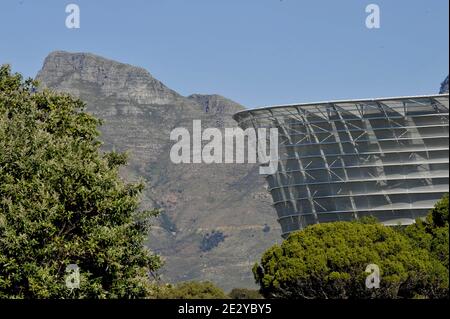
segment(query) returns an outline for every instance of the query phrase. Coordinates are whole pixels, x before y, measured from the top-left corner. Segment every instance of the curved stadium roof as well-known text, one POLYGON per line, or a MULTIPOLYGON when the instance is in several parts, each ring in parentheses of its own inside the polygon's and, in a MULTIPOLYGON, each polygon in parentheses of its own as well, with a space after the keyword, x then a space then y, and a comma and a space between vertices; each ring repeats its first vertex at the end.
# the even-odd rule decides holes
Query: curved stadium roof
POLYGON ((333 101, 272 106, 241 111, 233 116, 241 128, 277 127, 279 132, 279 165, 276 174, 266 176, 268 184, 283 232, 283 237, 310 224, 355 219, 368 215, 377 217, 381 222, 389 225, 413 223, 416 218, 424 217, 442 195, 449 192, 449 124, 448 120, 449 94, 433 95, 333 101))

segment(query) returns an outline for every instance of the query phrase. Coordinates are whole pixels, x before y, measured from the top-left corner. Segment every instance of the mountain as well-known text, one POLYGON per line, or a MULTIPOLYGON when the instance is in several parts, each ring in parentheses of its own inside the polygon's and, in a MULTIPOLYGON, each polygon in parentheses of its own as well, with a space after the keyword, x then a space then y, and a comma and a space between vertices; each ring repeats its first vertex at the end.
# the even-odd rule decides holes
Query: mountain
POLYGON ((447 76, 445 80, 441 83, 440 94, 450 93, 449 92, 449 76, 447 76))
POLYGON ((50 53, 37 77, 42 86, 58 91, 70 93, 80 98, 87 103, 87 111, 104 120, 104 124, 101 128, 101 138, 105 150, 128 151, 130 155, 129 165, 122 169, 121 174, 126 181, 144 180, 147 186, 142 199, 142 208, 159 207, 162 211, 161 216, 155 221, 147 243, 150 248, 161 255, 166 262, 160 274, 166 282, 176 282, 190 280, 209 280, 228 290, 234 287, 254 287, 254 283, 251 268, 267 248, 281 240, 279 227, 269 194, 265 189, 264 179, 260 177, 257 165, 243 164, 173 164, 169 157, 170 149, 174 142, 170 140, 170 131, 176 127, 192 128, 192 121, 198 119, 202 121, 202 128, 217 127, 223 131, 224 127, 237 127, 231 115, 244 108, 237 103, 218 95, 208 95, 194 94, 186 98, 164 85, 144 69, 110 60, 88 53, 71 53, 59 51, 50 53))

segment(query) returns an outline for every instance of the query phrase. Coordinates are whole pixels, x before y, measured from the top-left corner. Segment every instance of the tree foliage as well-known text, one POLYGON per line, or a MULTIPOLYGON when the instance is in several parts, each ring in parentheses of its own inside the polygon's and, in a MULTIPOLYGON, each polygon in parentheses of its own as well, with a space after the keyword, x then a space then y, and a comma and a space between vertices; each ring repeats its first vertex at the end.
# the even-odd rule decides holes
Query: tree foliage
POLYGON ((449 194, 445 194, 443 198, 439 201, 431 211, 428 217, 427 216, 427 220, 431 227, 436 228, 440 228, 445 227, 449 225, 449 194))
POLYGON ((228 297, 222 290, 210 282, 201 282, 192 281, 180 283, 176 285, 167 285, 159 287, 155 297, 158 299, 227 299, 228 297))
POLYGON ((307 299, 320 298, 412 298, 417 297, 440 298, 448 295, 448 270, 426 249, 413 244, 410 239, 393 229, 380 224, 352 222, 337 222, 310 226, 303 230, 292 234, 280 245, 275 245, 263 255, 260 265, 256 264, 253 269, 256 281, 260 286, 261 293, 267 298, 303 298, 307 299), (369 264, 377 264, 380 270, 380 289, 366 289, 366 279, 369 274, 364 271, 369 264))
POLYGON ((159 258, 145 249, 143 245, 149 228, 148 219, 157 212, 138 212, 139 195, 143 188, 143 184, 126 184, 119 178, 118 168, 127 162, 124 154, 112 153, 101 154, 98 128, 99 120, 83 111, 83 102, 65 94, 57 94, 48 90, 38 91, 36 87, 37 83, 31 80, 24 81, 19 74, 12 74, 8 66, 1 66, 0 71, 0 298, 133 298, 146 296, 149 272, 156 270, 160 263, 159 258), (77 264, 81 274, 80 288, 71 290, 65 286, 66 267, 70 264, 77 264))
POLYGON ((425 220, 417 220, 415 224, 409 226, 400 231, 410 238, 415 246, 428 250, 436 258, 448 269, 449 267, 449 197, 447 193, 435 206, 428 215, 425 220))

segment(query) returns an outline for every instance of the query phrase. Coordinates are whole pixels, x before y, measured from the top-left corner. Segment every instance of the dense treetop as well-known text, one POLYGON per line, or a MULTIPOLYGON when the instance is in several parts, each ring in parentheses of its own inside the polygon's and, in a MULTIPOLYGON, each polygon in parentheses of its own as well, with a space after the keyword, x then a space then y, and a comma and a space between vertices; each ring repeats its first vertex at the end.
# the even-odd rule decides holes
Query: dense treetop
POLYGON ((159 259, 144 248, 143 244, 148 231, 148 219, 156 212, 138 212, 139 194, 143 188, 143 184, 126 184, 119 178, 118 171, 120 166, 126 163, 126 155, 117 153, 100 153, 97 128, 101 121, 83 111, 83 102, 68 95, 55 93, 47 90, 37 90, 37 83, 31 80, 24 81, 19 74, 12 74, 8 66, 1 66, 0 71, 0 297, 35 298, 74 298, 87 297, 110 298, 130 298, 147 296, 148 274, 159 267, 159 259), (66 267, 70 264, 77 264, 81 273, 80 289, 69 290, 65 285, 66 267))
POLYGON ((262 293, 266 298, 321 298, 441 298, 448 297, 449 276, 448 265, 448 196, 438 203, 425 222, 419 221, 414 225, 399 230, 372 222, 342 222, 319 224, 291 234, 281 245, 275 245, 264 254, 260 264, 255 265, 253 271, 262 293), (366 279, 369 274, 365 272, 369 264, 376 264, 380 271, 380 289, 370 289, 366 288, 366 279))

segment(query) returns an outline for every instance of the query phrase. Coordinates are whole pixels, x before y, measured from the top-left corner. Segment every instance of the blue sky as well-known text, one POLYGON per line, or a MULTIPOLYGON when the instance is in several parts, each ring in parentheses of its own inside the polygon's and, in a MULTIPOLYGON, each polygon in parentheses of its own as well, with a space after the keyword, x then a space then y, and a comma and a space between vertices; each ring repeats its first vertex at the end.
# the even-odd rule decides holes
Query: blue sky
POLYGON ((123 62, 144 67, 165 84, 184 95, 195 93, 217 93, 235 100, 248 107, 299 102, 353 98, 363 98, 436 93, 449 68, 449 0, 308 0, 129 0, 125 1, 77 0, 66 1, 52 0, 2 0, 0 4, 0 63, 11 63, 14 70, 33 77, 40 68, 46 55, 53 50, 63 50, 77 52, 90 52, 123 62), (81 29, 67 29, 65 25, 65 6, 70 3, 78 4, 81 11, 81 29), (371 3, 379 5, 381 12, 381 29, 366 29, 366 6, 371 3))

